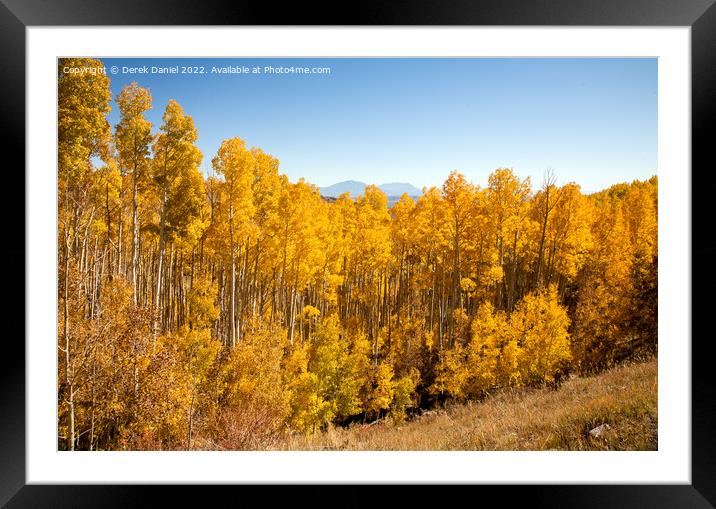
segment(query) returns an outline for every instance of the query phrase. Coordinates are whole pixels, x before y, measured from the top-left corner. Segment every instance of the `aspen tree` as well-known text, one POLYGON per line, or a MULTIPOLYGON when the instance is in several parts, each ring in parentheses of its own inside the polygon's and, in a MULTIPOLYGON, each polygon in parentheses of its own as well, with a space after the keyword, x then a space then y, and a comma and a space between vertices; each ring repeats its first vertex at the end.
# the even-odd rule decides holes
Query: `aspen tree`
POLYGON ((236 239, 248 239, 241 244, 248 248, 248 240, 254 236, 251 222, 254 211, 252 187, 256 163, 253 154, 247 149, 244 141, 238 137, 223 141, 216 156, 212 161, 214 169, 225 178, 225 189, 227 197, 231 280, 230 294, 231 346, 235 347, 239 333, 236 313, 237 309, 236 300, 236 239))
POLYGON ((153 137, 151 133, 152 125, 143 115, 152 108, 152 98, 150 92, 134 82, 124 87, 116 99, 121 115, 120 122, 116 125, 115 140, 119 158, 119 164, 122 170, 131 172, 132 182, 132 241, 131 245, 133 298, 136 305, 138 301, 137 289, 139 285, 138 258, 139 231, 140 227, 138 219, 138 195, 146 185, 148 168, 150 163, 150 147, 153 137))
POLYGON ((198 205, 196 201, 203 193, 203 189, 198 193, 197 185, 203 188, 203 181, 195 179, 201 178, 198 168, 203 156, 196 146, 197 132, 191 117, 186 115, 180 105, 175 100, 169 100, 163 116, 163 123, 152 147, 154 158, 152 162, 153 180, 159 201, 159 241, 157 258, 156 282, 153 302, 155 310, 160 310, 162 286, 164 279, 164 262, 167 239, 198 216, 198 205), (175 219, 177 224, 170 224, 170 216, 175 219))
POLYGON ((71 271, 70 264, 75 262, 79 253, 81 227, 86 210, 85 205, 92 178, 92 158, 96 156, 107 158, 109 146, 110 130, 106 115, 110 110, 109 77, 100 73, 64 73, 64 68, 99 68, 103 65, 99 60, 89 59, 60 58, 58 63, 58 228, 61 260, 60 279, 62 314, 62 344, 58 345, 59 351, 64 354, 64 380, 62 390, 58 397, 67 419, 65 443, 66 448, 74 450, 76 442, 75 406, 74 402, 75 390, 73 348, 71 338, 72 334, 68 306, 71 271))

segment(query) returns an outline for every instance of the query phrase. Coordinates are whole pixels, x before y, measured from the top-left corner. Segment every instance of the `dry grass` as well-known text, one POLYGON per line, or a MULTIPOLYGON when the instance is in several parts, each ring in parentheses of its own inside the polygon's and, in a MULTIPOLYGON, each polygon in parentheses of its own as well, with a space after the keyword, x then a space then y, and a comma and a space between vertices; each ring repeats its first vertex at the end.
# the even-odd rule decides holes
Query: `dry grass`
POLYGON ((429 412, 399 426, 382 421, 369 425, 359 424, 346 428, 336 428, 311 436, 294 435, 284 440, 276 449, 283 450, 656 450, 658 446, 657 427, 657 361, 651 361, 620 366, 594 377, 569 379, 558 389, 505 390, 489 397, 484 402, 453 406, 445 410, 429 412), (602 424, 609 424, 609 429, 599 438, 590 437, 589 431, 602 424))

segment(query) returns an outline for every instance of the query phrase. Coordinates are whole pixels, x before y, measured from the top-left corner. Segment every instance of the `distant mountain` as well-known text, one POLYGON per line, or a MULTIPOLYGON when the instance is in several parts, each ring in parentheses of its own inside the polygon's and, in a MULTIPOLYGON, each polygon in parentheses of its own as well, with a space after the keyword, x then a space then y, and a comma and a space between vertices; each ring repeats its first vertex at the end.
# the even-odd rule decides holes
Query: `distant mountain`
POLYGON ((337 197, 346 192, 349 192, 352 198, 362 195, 367 184, 357 181, 350 180, 341 182, 325 187, 320 188, 320 191, 323 196, 330 197, 337 197))
POLYGON ((405 192, 410 196, 416 197, 421 195, 422 191, 409 183, 387 183, 379 186, 382 191, 388 196, 402 196, 405 192))
MULTIPOLYGON (((341 182, 325 187, 320 188, 321 194, 326 197, 336 197, 348 191, 353 198, 363 194, 367 184, 363 182, 350 180, 341 182)), ((416 197, 421 195, 423 191, 408 183, 387 183, 377 186, 389 197, 399 197, 406 192, 409 196, 416 197)))

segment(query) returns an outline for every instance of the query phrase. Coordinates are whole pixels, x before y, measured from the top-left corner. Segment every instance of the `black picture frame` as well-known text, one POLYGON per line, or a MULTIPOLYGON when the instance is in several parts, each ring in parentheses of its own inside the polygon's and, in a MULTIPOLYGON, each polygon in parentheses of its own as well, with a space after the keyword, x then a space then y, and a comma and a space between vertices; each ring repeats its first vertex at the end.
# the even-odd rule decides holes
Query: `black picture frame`
MULTIPOLYGON (((211 0, 110 1, 106 0, 0 0, 0 93, 3 154, 20 155, 14 166, 5 163, 4 178, 16 178, 12 189, 24 189, 25 119, 26 26, 157 25, 464 25, 691 26, 692 81, 692 232, 711 232, 706 193, 710 189, 702 180, 716 165, 708 126, 716 119, 716 7, 713 0, 455 0, 451 2, 367 0, 356 4, 352 11, 337 2, 329 5, 298 3, 279 7, 270 3, 244 2, 223 3, 211 0)), ((478 486, 479 493, 468 495, 477 503, 491 491, 503 500, 529 499, 530 505, 542 507, 716 507, 716 407, 716 391, 710 376, 709 333, 701 335, 692 334, 692 483, 688 485, 622 485, 478 486)), ((24 329, 25 303, 24 271, 15 270, 3 276, 5 284, 14 283, 19 290, 4 300, 3 359, 0 381, 0 503, 9 507, 53 507, 142 506, 152 503, 146 486, 26 485, 25 430, 25 367, 24 329)), ((24 193, 9 193, 0 202, 3 211, 5 238, 18 240, 0 245, 0 259, 5 267, 25 267, 25 222, 18 219, 18 210, 25 210, 24 193)), ((696 299, 695 289, 714 288, 715 270, 703 270, 716 254, 716 241, 713 235, 692 235, 692 272, 700 275, 692 286, 692 325, 704 324, 709 298, 696 299)), ((351 486, 337 499, 322 492, 320 496, 342 505, 361 507, 376 502, 378 495, 363 487, 351 486)), ((404 505, 446 495, 446 488, 415 487, 400 496, 404 505)), ((185 486, 175 486, 161 491, 188 501, 185 486)), ((302 486, 296 490, 307 492, 306 502, 317 496, 316 487, 302 486)), ((688 343, 691 337, 669 339, 688 343)))

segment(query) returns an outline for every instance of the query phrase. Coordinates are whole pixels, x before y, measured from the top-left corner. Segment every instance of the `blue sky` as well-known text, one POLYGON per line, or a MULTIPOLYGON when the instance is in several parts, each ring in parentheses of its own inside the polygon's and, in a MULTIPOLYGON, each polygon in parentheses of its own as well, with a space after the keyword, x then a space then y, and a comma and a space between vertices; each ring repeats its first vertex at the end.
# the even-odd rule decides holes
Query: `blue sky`
MULTIPOLYGON (((223 139, 238 136, 280 159, 281 169, 293 181, 301 177, 322 187, 344 180, 360 180, 368 183, 409 182, 418 187, 440 185, 454 168, 484 187, 488 175, 498 167, 510 167, 521 177, 530 176, 537 188, 547 167, 553 169, 560 183, 576 181, 589 193, 619 182, 647 178, 657 173, 657 59, 166 59, 102 59, 110 77, 113 97, 132 80, 152 91, 154 106, 147 116, 158 130, 167 100, 174 99, 193 117, 199 133, 198 145, 204 154, 202 170, 209 174, 211 160, 223 139), (331 74, 210 74, 210 68, 226 66, 284 66, 331 67, 331 74), (207 74, 124 74, 121 67, 138 66, 204 66, 207 74), (111 66, 118 66, 121 72, 112 74, 111 66)), ((113 127, 119 120, 115 103, 108 119, 113 127)))

